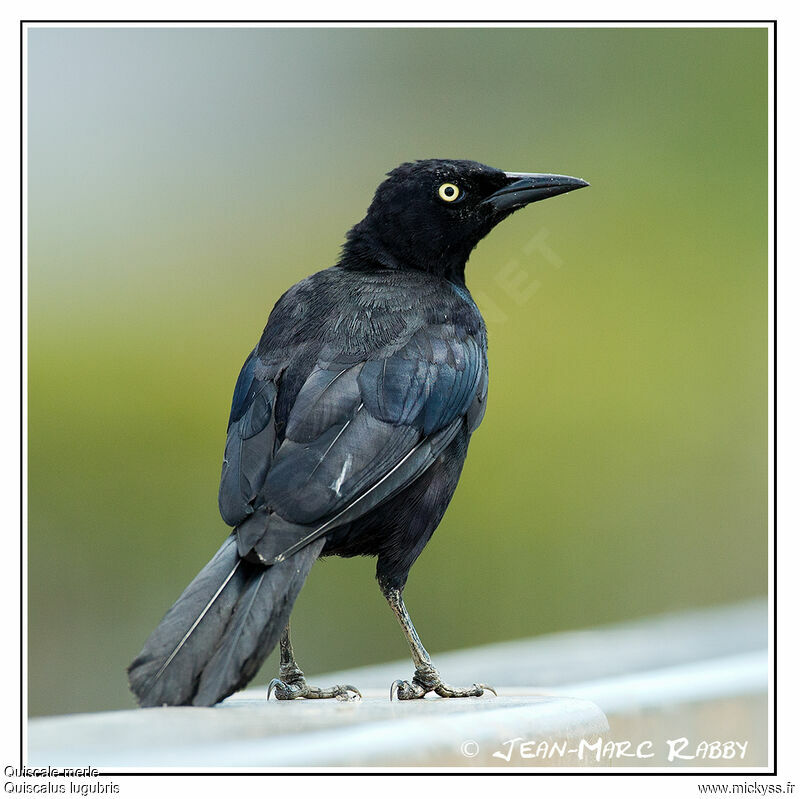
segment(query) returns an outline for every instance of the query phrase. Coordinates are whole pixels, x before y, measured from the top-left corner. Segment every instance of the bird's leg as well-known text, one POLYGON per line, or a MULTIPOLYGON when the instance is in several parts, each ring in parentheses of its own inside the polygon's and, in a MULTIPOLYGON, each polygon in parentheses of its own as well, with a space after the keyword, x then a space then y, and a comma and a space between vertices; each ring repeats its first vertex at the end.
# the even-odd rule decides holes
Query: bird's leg
POLYGON ((398 620, 408 641, 415 669, 412 681, 396 680, 390 688, 390 700, 394 697, 396 689, 398 700, 419 699, 432 691, 443 697, 477 697, 482 695, 486 689, 496 695, 495 690, 488 685, 474 684, 471 688, 461 689, 454 688, 444 683, 435 668, 416 631, 403 601, 401 590, 394 588, 382 589, 385 597, 398 620))
POLYGON ((361 696, 359 690, 351 685, 336 685, 327 689, 323 689, 307 684, 303 673, 295 661, 290 639, 290 628, 288 622, 280 638, 280 677, 272 680, 269 684, 267 690, 268 701, 274 689, 276 699, 281 700, 300 699, 316 699, 335 698, 345 701, 361 696))

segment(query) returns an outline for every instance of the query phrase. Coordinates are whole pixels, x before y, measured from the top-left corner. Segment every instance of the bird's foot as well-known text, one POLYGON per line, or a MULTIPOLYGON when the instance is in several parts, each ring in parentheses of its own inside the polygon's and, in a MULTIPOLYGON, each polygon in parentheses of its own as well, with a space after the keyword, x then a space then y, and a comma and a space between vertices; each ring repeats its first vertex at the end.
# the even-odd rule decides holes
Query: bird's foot
POLYGON ((417 669, 411 682, 403 680, 395 680, 390 689, 390 700, 395 699, 395 693, 398 700, 422 699, 427 693, 433 692, 442 697, 450 698, 469 697, 478 697, 483 695, 485 691, 489 691, 496 696, 496 691, 490 686, 483 684, 475 684, 471 687, 462 689, 454 688, 444 683, 435 669, 431 668, 423 670, 417 669))
POLYGON ((352 685, 337 685, 325 689, 308 685, 303 677, 284 680, 276 678, 269 683, 267 690, 267 701, 274 690, 276 700, 309 699, 320 699, 335 698, 341 701, 349 701, 362 698, 360 691, 352 685))

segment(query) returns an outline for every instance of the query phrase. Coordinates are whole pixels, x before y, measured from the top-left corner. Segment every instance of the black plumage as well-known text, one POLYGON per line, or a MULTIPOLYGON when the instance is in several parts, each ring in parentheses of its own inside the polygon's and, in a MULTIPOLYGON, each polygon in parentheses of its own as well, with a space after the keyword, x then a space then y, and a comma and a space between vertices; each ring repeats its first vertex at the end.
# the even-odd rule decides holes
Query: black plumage
POLYGON ((292 654, 288 631, 290 609, 317 556, 377 556, 377 581, 409 637, 416 669, 413 681, 397 683, 398 698, 416 698, 431 690, 447 696, 480 695, 485 685, 459 691, 442 683, 414 631, 400 596, 410 569, 439 523, 455 491, 470 437, 483 419, 488 387, 487 343, 484 322, 464 283, 464 266, 474 245, 498 222, 529 202, 588 185, 578 179, 555 175, 505 173, 473 162, 433 160, 401 165, 379 188, 365 218, 349 232, 339 263, 296 284, 277 301, 259 343, 246 360, 234 389, 219 494, 221 516, 235 531, 170 610, 129 669, 130 685, 142 705, 173 704, 211 705, 246 684, 281 637, 281 680, 273 681, 278 698, 347 696, 351 686, 315 690, 306 684, 292 654))

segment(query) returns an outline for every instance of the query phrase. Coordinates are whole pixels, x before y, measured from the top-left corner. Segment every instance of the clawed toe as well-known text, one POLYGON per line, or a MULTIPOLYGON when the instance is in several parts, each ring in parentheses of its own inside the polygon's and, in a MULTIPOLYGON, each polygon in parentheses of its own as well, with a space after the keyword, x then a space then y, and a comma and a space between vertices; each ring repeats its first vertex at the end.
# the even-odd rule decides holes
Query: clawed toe
POLYGON ((338 685, 329 690, 334 692, 335 698, 340 701, 353 701, 357 699, 360 700, 362 696, 361 692, 354 686, 348 684, 344 685, 338 685))
POLYGON ((488 690, 497 697, 496 689, 484 684, 473 684, 472 688, 462 689, 454 688, 444 683, 436 676, 426 674, 424 679, 417 676, 410 682, 403 680, 395 680, 390 687, 390 699, 406 700, 423 698, 428 692, 434 692, 438 695, 445 698, 480 697, 488 690))
POLYGON ((294 686, 289 685, 278 678, 274 678, 269 682, 267 689, 267 700, 268 702, 274 689, 276 699, 281 700, 287 700, 296 698, 296 690, 293 690, 294 686))
POLYGON ((273 691, 277 700, 310 699, 319 699, 334 698, 340 701, 351 701, 362 698, 360 691, 353 685, 336 685, 327 689, 323 689, 309 685, 303 680, 288 683, 275 677, 267 686, 267 698, 268 702, 273 691))
POLYGON ((479 697, 483 695, 486 690, 497 696, 495 689, 490 686, 483 684, 473 684, 472 688, 464 689, 457 689, 442 683, 433 689, 440 696, 448 698, 473 697, 479 697))
POLYGON ((425 688, 415 682, 410 682, 403 680, 395 680, 390 687, 390 702, 396 697, 399 700, 419 699, 424 697, 427 692, 425 688))

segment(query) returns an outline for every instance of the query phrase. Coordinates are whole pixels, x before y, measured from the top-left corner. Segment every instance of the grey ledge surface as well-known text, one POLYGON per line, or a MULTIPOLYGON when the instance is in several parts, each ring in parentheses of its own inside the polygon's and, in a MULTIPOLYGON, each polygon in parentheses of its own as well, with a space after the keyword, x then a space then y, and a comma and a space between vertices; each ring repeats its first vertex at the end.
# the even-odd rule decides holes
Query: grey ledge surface
MULTIPOLYGON (((33 725, 31 763, 66 766, 84 762, 106 769, 197 767, 340 767, 447 764, 465 766, 503 764, 502 758, 494 758, 493 753, 506 751, 503 742, 520 735, 527 739, 570 742, 568 748, 577 748, 581 739, 594 740, 609 729, 604 714, 588 700, 537 696, 394 702, 369 694, 358 702, 321 701, 265 702, 263 692, 259 699, 243 699, 215 708, 159 708, 51 719, 44 728, 33 725)), ((575 754, 556 759, 556 764, 568 764, 575 754)))

